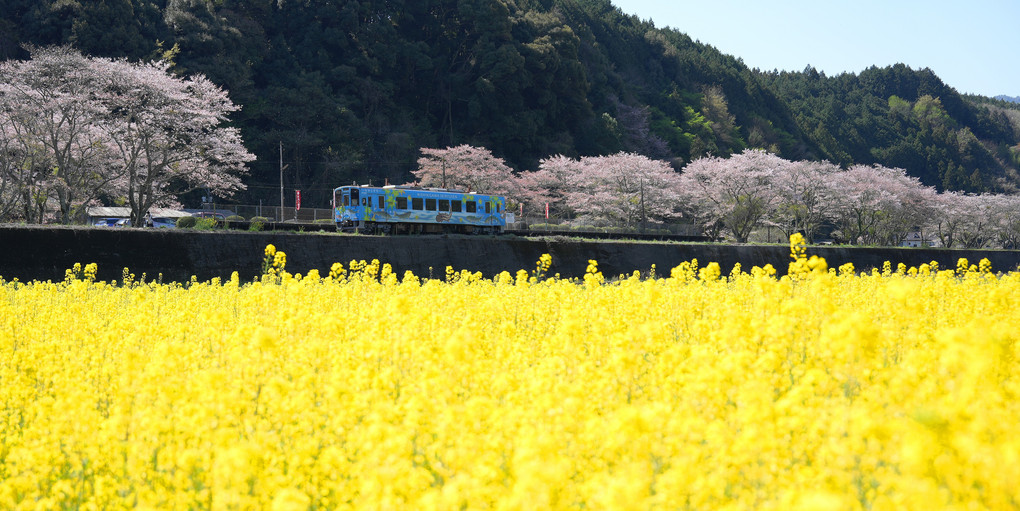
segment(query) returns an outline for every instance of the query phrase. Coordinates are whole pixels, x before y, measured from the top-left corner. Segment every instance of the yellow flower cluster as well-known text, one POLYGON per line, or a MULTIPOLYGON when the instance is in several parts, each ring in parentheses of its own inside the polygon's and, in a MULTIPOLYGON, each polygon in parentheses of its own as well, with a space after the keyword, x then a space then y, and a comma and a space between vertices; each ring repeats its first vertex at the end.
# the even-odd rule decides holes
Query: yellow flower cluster
POLYGON ((83 267, 80 263, 75 263, 72 268, 65 270, 65 281, 77 280, 94 281, 98 271, 98 266, 94 263, 89 263, 83 267))
MULTIPOLYGON (((289 275, 275 248, 266 252, 267 279, 162 284, 155 282, 98 282, 79 266, 60 283, 0 283, 0 509, 874 509, 1017 509, 1020 484, 1020 273, 994 274, 985 262, 944 271, 930 265, 855 275, 852 267, 829 270, 806 262, 801 272, 778 279, 772 266, 745 271, 689 262, 672 269, 668 277, 632 275, 606 279, 592 260, 582 281, 504 273, 492 279, 448 268, 444 281, 397 274, 377 261, 334 265, 328 274, 289 275)), ((543 258, 535 267, 543 274, 553 262, 543 258)))
POLYGON ((268 244, 264 251, 264 257, 262 266, 263 280, 268 281, 278 282, 285 272, 286 260, 286 254, 282 251, 278 251, 274 245, 268 244))
POLYGON ((829 270, 825 259, 815 255, 808 258, 807 253, 806 242, 801 233, 794 233, 790 238, 791 257, 794 261, 789 264, 788 273, 791 277, 795 278, 803 276, 808 273, 825 273, 829 270))

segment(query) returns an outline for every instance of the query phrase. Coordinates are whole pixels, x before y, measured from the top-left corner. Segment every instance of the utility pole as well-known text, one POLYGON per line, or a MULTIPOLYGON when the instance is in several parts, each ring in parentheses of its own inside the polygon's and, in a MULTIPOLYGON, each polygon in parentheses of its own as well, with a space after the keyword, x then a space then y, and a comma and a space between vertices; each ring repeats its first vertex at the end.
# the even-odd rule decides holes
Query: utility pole
POLYGON ((284 165, 283 162, 282 139, 279 146, 280 170, 280 208, 278 216, 278 221, 283 221, 284 213, 284 191, 283 172, 285 168, 290 165, 284 165))

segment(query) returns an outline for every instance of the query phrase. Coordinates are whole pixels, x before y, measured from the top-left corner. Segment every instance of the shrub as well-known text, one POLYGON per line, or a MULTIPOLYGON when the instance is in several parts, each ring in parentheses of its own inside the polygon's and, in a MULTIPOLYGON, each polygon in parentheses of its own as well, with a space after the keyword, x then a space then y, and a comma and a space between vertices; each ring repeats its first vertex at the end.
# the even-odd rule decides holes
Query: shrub
POLYGON ((239 215, 233 214, 235 215, 230 215, 226 217, 223 221, 225 226, 229 228, 233 225, 236 225, 245 221, 244 217, 239 215))
POLYGON ((258 232, 264 230, 265 224, 269 222, 269 218, 262 216, 254 216, 248 221, 250 222, 248 230, 252 232, 258 232))
POLYGON ((198 218, 194 228, 200 230, 210 230, 215 229, 218 225, 218 221, 214 218, 198 218))
POLYGON ((175 225, 179 228, 193 228, 196 226, 198 219, 193 216, 186 216, 178 219, 175 225))

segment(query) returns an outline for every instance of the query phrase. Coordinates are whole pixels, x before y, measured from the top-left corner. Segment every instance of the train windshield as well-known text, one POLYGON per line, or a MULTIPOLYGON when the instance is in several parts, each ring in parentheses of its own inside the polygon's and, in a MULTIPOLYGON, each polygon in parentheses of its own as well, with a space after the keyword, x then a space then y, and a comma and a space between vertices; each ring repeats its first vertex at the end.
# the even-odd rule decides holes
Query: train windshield
POLYGON ((343 189, 337 189, 335 192, 334 203, 336 207, 345 206, 351 206, 351 201, 350 190, 345 188, 343 189))

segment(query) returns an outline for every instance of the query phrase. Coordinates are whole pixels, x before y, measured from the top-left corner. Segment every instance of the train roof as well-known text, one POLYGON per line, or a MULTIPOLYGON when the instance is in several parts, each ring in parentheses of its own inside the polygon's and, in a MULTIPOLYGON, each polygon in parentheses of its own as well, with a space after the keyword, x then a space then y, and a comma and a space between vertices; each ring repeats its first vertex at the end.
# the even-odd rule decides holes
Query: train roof
POLYGON ((432 187, 425 187, 410 185, 386 185, 382 186, 362 185, 353 184, 351 185, 344 185, 337 188, 358 188, 362 189, 366 188, 385 189, 395 189, 421 191, 440 192, 467 194, 494 195, 500 195, 498 194, 482 193, 460 189, 432 187))

